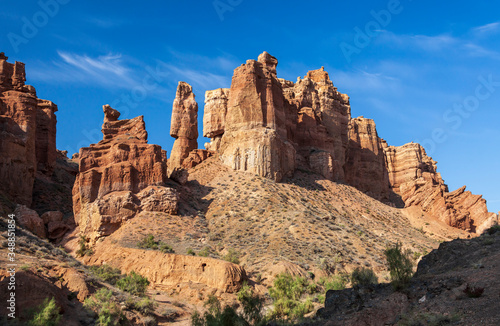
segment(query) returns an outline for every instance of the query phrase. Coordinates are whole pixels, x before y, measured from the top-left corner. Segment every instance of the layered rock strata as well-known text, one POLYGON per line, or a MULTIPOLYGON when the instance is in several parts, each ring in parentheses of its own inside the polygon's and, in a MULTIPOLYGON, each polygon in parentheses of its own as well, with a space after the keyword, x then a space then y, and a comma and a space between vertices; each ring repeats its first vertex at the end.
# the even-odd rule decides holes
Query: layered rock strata
POLYGON ((42 225, 33 230, 33 221, 38 220, 37 216, 51 210, 62 210, 70 214, 71 208, 61 205, 65 198, 70 196, 72 184, 71 167, 66 171, 57 171, 58 161, 60 155, 56 148, 56 126, 57 120, 55 114, 59 108, 51 101, 39 99, 33 86, 25 85, 26 77, 24 64, 20 62, 9 63, 4 53, 0 53, 0 198, 0 213, 12 213, 18 203, 24 207, 20 212, 20 223, 27 225, 30 230, 42 237, 49 233, 49 237, 61 234, 60 230, 67 230, 70 224, 67 219, 59 221, 60 227, 49 227, 38 221, 35 225, 42 225), (50 196, 46 196, 45 188, 52 189, 50 196), (49 207, 51 202, 59 206, 49 207), (30 207, 37 211, 27 212, 30 207))
POLYGON ((219 89, 206 92, 204 120, 204 136, 212 139, 205 147, 217 153, 224 164, 236 170, 246 171, 278 181, 293 173, 297 166, 309 169, 330 180, 348 183, 374 198, 392 205, 416 206, 452 226, 471 231, 481 231, 498 216, 487 211, 485 200, 462 189, 450 193, 436 169, 436 163, 427 156, 420 145, 411 143, 400 147, 391 147, 379 137, 373 119, 351 118, 351 110, 348 96, 339 92, 323 68, 308 72, 304 78, 299 77, 296 83, 276 78, 277 59, 265 52, 256 60, 250 60, 235 69, 230 89, 219 89))
POLYGON ((176 139, 174 143, 169 162, 169 166, 172 168, 181 167, 183 162, 189 155, 191 151, 198 148, 197 137, 198 139, 198 124, 197 120, 198 116, 198 106, 191 86, 184 82, 179 82, 173 106, 171 124, 170 135, 176 139))
POLYGON ((108 235, 115 231, 125 221, 133 217, 142 210, 166 212, 172 214, 177 214, 177 193, 174 189, 165 186, 167 178, 166 152, 162 150, 160 146, 148 144, 143 116, 125 120, 118 120, 120 113, 106 104, 103 108, 105 118, 102 126, 103 140, 86 148, 81 148, 79 154, 80 163, 79 170, 73 190, 73 205, 75 220, 80 229, 92 242, 100 237, 108 235))

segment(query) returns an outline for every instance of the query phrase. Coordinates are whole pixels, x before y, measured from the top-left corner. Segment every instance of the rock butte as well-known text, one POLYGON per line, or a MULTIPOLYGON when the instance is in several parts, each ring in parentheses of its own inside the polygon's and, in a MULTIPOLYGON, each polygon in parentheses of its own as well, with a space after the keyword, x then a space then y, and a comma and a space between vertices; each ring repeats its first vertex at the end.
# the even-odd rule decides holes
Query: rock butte
POLYGON ((7 200, 0 202, 0 213, 13 213, 7 206, 23 205, 17 207, 18 217, 21 224, 34 233, 42 237, 49 235, 53 239, 62 235, 70 228, 68 220, 51 221, 51 226, 41 220, 39 214, 58 209, 70 214, 70 208, 62 201, 70 199, 64 198, 64 191, 56 190, 49 195, 50 190, 61 189, 61 179, 72 181, 76 172, 75 168, 56 148, 56 118, 55 113, 58 109, 56 105, 50 101, 39 99, 33 86, 26 85, 25 65, 19 61, 12 64, 7 62, 7 58, 2 51, 0 55, 0 155, 0 195, 7 200))
POLYGON ((278 181, 293 173, 296 168, 310 169, 333 181, 344 182, 355 187, 376 199, 391 205, 411 207, 415 206, 452 226, 473 232, 481 232, 497 220, 497 214, 487 212, 486 201, 480 196, 474 195, 462 188, 450 193, 436 168, 436 164, 419 144, 410 143, 399 147, 388 146, 385 140, 379 137, 373 120, 360 117, 352 119, 348 95, 339 92, 323 68, 308 72, 303 79, 299 77, 296 83, 276 77, 278 60, 265 51, 256 60, 250 60, 235 69, 230 89, 219 89, 206 92, 203 135, 212 139, 205 147, 218 153, 220 160, 227 166, 236 170, 246 171, 278 181))
POLYGON ((160 146, 148 144, 144 121, 142 116, 125 120, 118 120, 120 113, 107 105, 103 105, 104 121, 102 126, 103 140, 86 148, 81 148, 79 154, 79 171, 73 189, 73 205, 75 221, 81 230, 92 243, 99 238, 110 234, 119 228, 121 224, 143 210, 164 212, 172 214, 177 214, 178 196, 174 189, 165 186, 167 179, 167 172, 166 153, 160 146))

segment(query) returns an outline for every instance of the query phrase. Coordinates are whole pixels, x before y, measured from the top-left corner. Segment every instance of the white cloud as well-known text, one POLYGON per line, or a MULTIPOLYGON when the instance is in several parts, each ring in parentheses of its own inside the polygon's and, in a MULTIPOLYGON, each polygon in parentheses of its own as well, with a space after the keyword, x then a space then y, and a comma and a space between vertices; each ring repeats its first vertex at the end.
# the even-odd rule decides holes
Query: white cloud
MULTIPOLYGON (((384 31, 376 41, 379 44, 385 46, 389 45, 406 51, 413 50, 424 52, 433 55, 445 55, 448 57, 455 53, 462 55, 463 54, 474 57, 486 57, 498 60, 499 56, 498 52, 490 50, 478 44, 474 37, 465 36, 457 37, 447 34, 442 34, 433 36, 425 35, 419 35, 397 34, 388 31, 384 31)), ((473 29, 473 31, 483 31, 483 32, 495 30, 500 26, 500 24, 495 23, 473 29)))
POLYGON ((473 28, 472 31, 474 34, 478 35, 482 35, 496 33, 500 31, 500 22, 493 22, 495 23, 491 23, 473 28))

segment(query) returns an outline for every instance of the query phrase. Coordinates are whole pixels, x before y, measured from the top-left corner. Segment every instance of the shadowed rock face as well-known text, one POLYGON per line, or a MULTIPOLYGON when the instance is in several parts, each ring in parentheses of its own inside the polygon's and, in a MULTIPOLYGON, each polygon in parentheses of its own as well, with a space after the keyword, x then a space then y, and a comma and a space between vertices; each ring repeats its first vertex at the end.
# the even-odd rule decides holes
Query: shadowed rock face
POLYGON ((164 186, 167 178, 166 152, 162 150, 160 146, 148 144, 144 121, 142 116, 133 119, 119 120, 119 112, 106 105, 102 107, 105 115, 102 128, 103 138, 100 142, 81 149, 79 154, 80 162, 79 172, 73 190, 73 202, 75 221, 82 231, 93 241, 104 235, 108 235, 113 232, 125 221, 133 217, 142 210, 159 211, 176 214, 177 210, 177 191, 164 186))
POLYGON ((197 137, 198 139, 198 125, 197 121, 198 113, 198 106, 191 86, 184 82, 179 82, 173 106, 171 124, 170 135, 176 139, 174 143, 171 155, 169 160, 169 164, 171 168, 181 167, 183 162, 189 155, 191 151, 198 148, 197 137))
POLYGON ((56 116, 57 106, 50 101, 37 98, 35 88, 25 84, 26 77, 24 64, 20 62, 8 63, 5 55, 0 52, 0 180, 0 191, 11 201, 20 204, 30 206, 33 198, 33 187, 35 178, 50 178, 54 170, 57 155, 56 144, 56 116))
POLYGON ((330 180, 348 183, 376 199, 392 205, 419 206, 425 211, 452 226, 471 231, 482 230, 494 220, 497 215, 487 212, 485 200, 461 189, 450 193, 436 169, 436 162, 427 156, 421 146, 413 143, 398 147, 389 147, 385 141, 379 137, 373 119, 352 118, 348 95, 339 92, 323 68, 308 72, 303 79, 299 77, 296 83, 276 77, 277 59, 265 52, 256 60, 250 60, 235 69, 230 89, 219 89, 206 92, 204 120, 204 137, 211 137, 211 143, 205 145, 207 149, 218 152, 223 163, 236 170, 246 171, 278 181, 294 172, 297 166, 312 170, 330 180))
POLYGON ((388 175, 385 163, 385 157, 382 143, 382 139, 378 137, 375 124, 373 120, 360 117, 349 120, 349 148, 345 170, 346 182, 364 192, 372 197, 385 202, 389 201, 389 184, 388 175))

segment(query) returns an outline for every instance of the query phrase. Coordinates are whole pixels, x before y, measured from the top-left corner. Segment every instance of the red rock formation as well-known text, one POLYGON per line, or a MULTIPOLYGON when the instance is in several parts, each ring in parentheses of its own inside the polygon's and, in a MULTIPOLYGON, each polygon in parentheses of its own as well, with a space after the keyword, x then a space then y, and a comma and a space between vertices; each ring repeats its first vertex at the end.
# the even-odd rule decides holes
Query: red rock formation
POLYGON ((265 52, 259 56, 258 61, 248 60, 246 64, 235 69, 229 94, 227 112, 225 120, 225 130, 222 137, 219 151, 220 157, 224 163, 236 170, 248 171, 278 181, 295 170, 295 150, 287 138, 287 131, 285 125, 285 104, 281 84, 276 76, 277 59, 265 52))
POLYGON ((385 158, 382 141, 378 136, 375 124, 373 120, 360 117, 352 119, 349 124, 349 147, 347 161, 345 167, 345 178, 346 182, 369 195, 381 201, 389 201, 389 184, 388 175, 385 162, 385 158))
POLYGON ((102 128, 103 140, 86 148, 81 148, 79 153, 80 165, 73 192, 73 200, 75 221, 82 231, 93 241, 102 236, 108 235, 115 231, 123 222, 133 217, 142 210, 160 211, 175 214, 177 210, 177 194, 175 190, 164 186, 167 180, 166 161, 165 153, 160 146, 148 144, 144 121, 142 116, 125 120, 118 120, 119 112, 106 105, 102 107, 105 115, 102 128))
POLYGON ((213 152, 206 150, 199 149, 195 149, 189 153, 189 155, 184 161, 182 165, 183 169, 189 169, 194 167, 201 163, 213 155, 213 152))
POLYGON ((496 214, 488 212, 485 200, 479 195, 475 195, 465 190, 465 186, 452 192, 448 192, 448 188, 437 171, 436 162, 426 155, 425 151, 421 145, 415 143, 411 143, 400 147, 386 147, 385 149, 390 183, 394 192, 400 195, 406 207, 417 206, 428 213, 451 226, 473 232, 482 232, 488 224, 495 219, 496 214))
POLYGON ((345 94, 340 93, 329 78, 328 74, 323 68, 308 72, 304 79, 300 79, 293 85, 293 89, 289 89, 286 96, 288 100, 299 114, 299 124, 300 122, 300 115, 304 108, 312 108, 319 125, 328 132, 326 136, 322 130, 318 130, 318 132, 309 131, 312 137, 306 137, 298 131, 297 135, 293 139, 302 147, 306 146, 318 148, 327 151, 331 154, 334 161, 334 175, 333 180, 344 181, 344 174, 343 167, 346 161, 346 153, 349 141, 348 134, 348 126, 350 119, 350 110, 349 97, 345 94), (311 138, 312 142, 308 143, 311 138))
POLYGON ((235 69, 230 90, 220 89, 206 93, 204 121, 204 136, 212 138, 206 148, 218 152, 220 159, 228 166, 236 170, 248 171, 278 181, 295 170, 295 166, 306 167, 328 179, 345 182, 377 199, 394 205, 417 206, 452 226, 468 230, 482 230, 492 223, 496 214, 488 213, 483 199, 461 189, 450 193, 436 169, 436 164, 418 144, 410 144, 400 147, 388 147, 385 141, 378 136, 373 120, 361 118, 351 119, 349 97, 339 92, 323 68, 308 72, 306 76, 295 83, 276 77, 277 59, 264 52, 257 61, 251 60, 235 69))
POLYGON ((34 234, 41 238, 47 238, 46 231, 43 220, 41 219, 36 211, 30 209, 23 205, 18 205, 14 213, 19 224, 34 234))
POLYGON ((31 205, 35 177, 50 178, 54 169, 57 153, 55 145, 56 127, 56 118, 54 114, 57 110, 57 106, 49 101, 38 99, 34 87, 24 84, 26 77, 23 63, 17 62, 13 64, 7 62, 7 57, 0 52, 0 180, 0 190, 7 198, 13 202, 29 206, 31 205))
POLYGON ((205 103, 203 121, 203 136, 211 139, 211 143, 205 145, 207 150, 217 151, 220 146, 220 142, 225 130, 225 118, 227 111, 228 100, 230 89, 224 88, 220 88, 212 91, 207 91, 205 94, 205 103))
POLYGON ((171 124, 170 135, 176 139, 174 143, 171 155, 169 161, 169 166, 173 168, 182 166, 183 161, 188 157, 191 151, 198 148, 197 137, 198 139, 198 125, 197 121, 198 113, 198 106, 191 86, 184 82, 179 82, 176 95, 173 106, 171 124))

